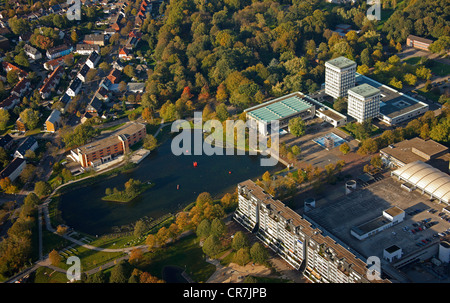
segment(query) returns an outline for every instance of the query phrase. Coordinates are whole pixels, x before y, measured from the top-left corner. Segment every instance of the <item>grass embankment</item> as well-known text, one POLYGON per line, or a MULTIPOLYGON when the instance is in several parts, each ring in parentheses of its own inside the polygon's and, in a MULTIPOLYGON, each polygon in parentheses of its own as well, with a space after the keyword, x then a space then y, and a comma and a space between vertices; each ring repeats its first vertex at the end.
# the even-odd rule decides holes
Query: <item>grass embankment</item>
POLYGON ((133 181, 136 182, 140 182, 135 185, 135 190, 130 191, 127 186, 126 184, 126 189, 122 191, 113 190, 113 193, 110 194, 103 197, 102 196, 102 200, 116 202, 127 203, 133 200, 146 191, 155 185, 154 183, 142 183, 139 181, 133 181))

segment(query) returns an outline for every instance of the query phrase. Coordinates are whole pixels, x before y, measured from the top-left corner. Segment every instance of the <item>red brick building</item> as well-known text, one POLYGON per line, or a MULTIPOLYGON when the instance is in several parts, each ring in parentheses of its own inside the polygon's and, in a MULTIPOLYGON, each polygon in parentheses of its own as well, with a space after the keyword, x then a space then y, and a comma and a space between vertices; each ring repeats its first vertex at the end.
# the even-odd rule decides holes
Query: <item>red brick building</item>
POLYGON ((112 160, 118 156, 129 152, 129 148, 144 138, 146 134, 146 128, 144 124, 133 122, 129 122, 113 134, 103 139, 95 141, 75 149, 71 150, 71 157, 81 164, 81 166, 86 167, 92 166, 94 167, 112 160))

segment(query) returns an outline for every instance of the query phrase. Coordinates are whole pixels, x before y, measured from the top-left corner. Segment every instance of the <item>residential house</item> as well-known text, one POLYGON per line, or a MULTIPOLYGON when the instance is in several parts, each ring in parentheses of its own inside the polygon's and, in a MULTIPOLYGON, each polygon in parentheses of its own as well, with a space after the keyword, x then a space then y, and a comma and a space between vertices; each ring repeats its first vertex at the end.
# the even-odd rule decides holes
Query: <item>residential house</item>
POLYGON ((25 158, 25 155, 28 150, 34 151, 38 148, 38 144, 36 139, 32 136, 28 136, 18 147, 14 154, 14 157, 23 158, 25 158))
POLYGON ((44 68, 47 70, 54 70, 59 66, 66 66, 66 60, 68 60, 72 61, 73 59, 73 55, 71 52, 70 54, 51 60, 50 60, 45 63, 44 64, 44 68))
POLYGON ((22 158, 14 158, 9 164, 8 166, 3 169, 0 173, 0 179, 9 178, 11 182, 15 181, 17 178, 22 172, 26 165, 26 160, 22 158))
POLYGON ((76 48, 75 53, 82 55, 89 55, 93 52, 95 51, 99 53, 100 51, 100 46, 95 44, 90 44, 80 43, 76 45, 76 48))
POLYGON ((31 90, 31 80, 30 80, 26 78, 22 78, 15 86, 11 91, 11 95, 14 95, 18 97, 22 97, 27 91, 31 90))
POLYGON ((45 79, 43 84, 39 91, 40 94, 43 99, 47 99, 51 94, 58 84, 64 72, 64 68, 61 66, 59 66, 45 79))
POLYGON ((103 34, 88 34, 90 35, 86 35, 84 39, 84 43, 88 44, 92 44, 100 46, 104 46, 105 44, 105 35, 103 34))
POLYGON ((60 111, 55 109, 56 110, 53 110, 45 122, 45 130, 48 132, 54 132, 58 129, 61 117, 61 113, 60 111))
POLYGON ((84 64, 78 73, 77 76, 82 82, 86 82, 86 78, 88 73, 90 69, 90 67, 86 64, 84 64))
POLYGON ((0 147, 1 147, 6 150, 8 150, 10 148, 14 141, 12 137, 8 134, 7 134, 2 137, 1 136, 0 143, 0 147))
POLYGON ((69 54, 73 51, 73 47, 64 44, 62 45, 48 49, 46 54, 47 58, 52 59, 53 59, 64 56, 69 54))
POLYGON ((22 120, 21 120, 20 115, 16 121, 16 130, 23 133, 27 131, 27 128, 25 124, 22 120))
POLYGON ((0 102, 0 108, 2 109, 9 110, 13 108, 20 103, 21 99, 18 97, 14 95, 9 95, 7 98, 0 102))
POLYGON ((112 84, 118 84, 120 81, 121 77, 121 73, 118 69, 114 68, 110 71, 110 72, 107 77, 107 79, 109 79, 112 84))
POLYGON ((129 60, 133 59, 133 56, 130 51, 126 48, 122 48, 119 52, 119 58, 123 60, 129 60))
POLYGON ((24 49, 25 54, 30 58, 34 60, 37 60, 42 58, 42 54, 35 48, 28 44, 25 44, 24 49))
POLYGON ((25 77, 29 74, 18 67, 8 62, 4 62, 6 61, 2 62, 2 66, 5 72, 7 73, 12 70, 14 70, 17 72, 19 79, 25 78, 25 77))
POLYGON ((101 57, 99 53, 95 51, 91 53, 86 61, 86 64, 91 68, 95 68, 99 61, 101 57))
POLYGON ((82 86, 82 82, 80 78, 76 77, 70 84, 66 92, 67 95, 73 97, 77 95, 80 90, 82 86))

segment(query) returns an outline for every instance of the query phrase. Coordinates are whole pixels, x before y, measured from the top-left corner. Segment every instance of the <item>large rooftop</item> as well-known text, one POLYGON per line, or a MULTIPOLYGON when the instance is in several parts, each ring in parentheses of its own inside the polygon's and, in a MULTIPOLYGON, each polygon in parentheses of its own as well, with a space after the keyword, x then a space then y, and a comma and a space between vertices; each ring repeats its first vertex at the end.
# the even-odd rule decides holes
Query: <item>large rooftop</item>
POLYGON ((342 56, 328 61, 326 63, 327 65, 331 65, 340 69, 342 69, 347 68, 352 66, 356 66, 356 63, 353 61, 345 57, 342 56))
POLYGON ((264 103, 262 104, 245 110, 247 114, 257 120, 268 122, 285 118, 306 110, 312 107, 313 105, 307 101, 306 96, 300 93, 293 93, 264 103))
POLYGON ((380 93, 380 90, 366 83, 363 83, 363 84, 350 88, 349 91, 354 93, 365 98, 367 98, 380 93))
POLYGON ((449 152, 447 147, 432 140, 424 140, 418 137, 414 138, 409 140, 405 140, 391 145, 388 147, 381 149, 380 152, 396 159, 401 162, 405 164, 413 162, 420 160, 425 162, 435 157, 444 153, 449 152))
POLYGON ((379 89, 381 93, 380 112, 382 115, 387 116, 392 119, 399 116, 416 109, 424 107, 428 107, 428 105, 417 100, 409 96, 399 92, 395 90, 372 79, 358 73, 356 73, 355 80, 355 85, 368 84, 375 88, 379 89))

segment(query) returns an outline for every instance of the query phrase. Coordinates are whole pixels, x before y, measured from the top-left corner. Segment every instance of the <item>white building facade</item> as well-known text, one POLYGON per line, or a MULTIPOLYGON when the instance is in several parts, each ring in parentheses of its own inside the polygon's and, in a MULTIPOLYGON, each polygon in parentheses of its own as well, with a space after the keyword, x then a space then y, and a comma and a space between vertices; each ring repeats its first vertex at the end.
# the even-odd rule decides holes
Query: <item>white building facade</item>
POLYGON ((328 61, 325 64, 325 93, 330 96, 336 99, 340 97, 347 97, 347 90, 355 86, 356 63, 353 61, 344 57, 339 57, 328 61))
POLYGON ((381 97, 380 90, 371 86, 367 84, 362 84, 348 90, 348 109, 347 111, 348 115, 354 118, 361 123, 371 118, 379 117, 380 113, 380 103, 381 97))

